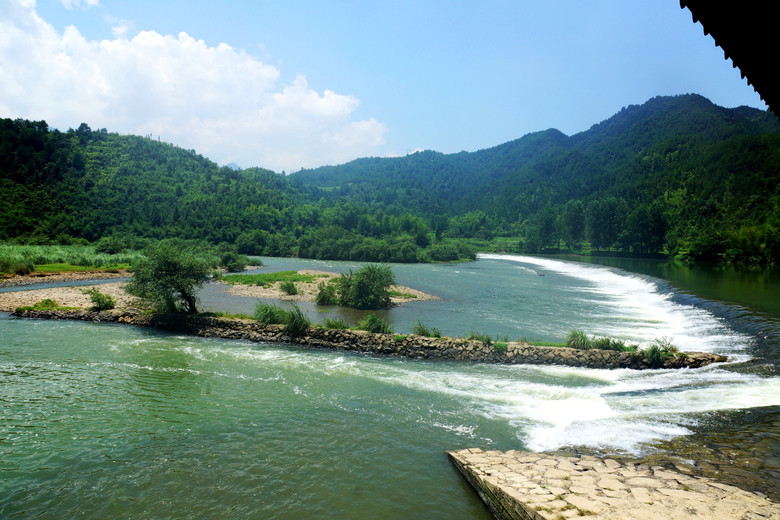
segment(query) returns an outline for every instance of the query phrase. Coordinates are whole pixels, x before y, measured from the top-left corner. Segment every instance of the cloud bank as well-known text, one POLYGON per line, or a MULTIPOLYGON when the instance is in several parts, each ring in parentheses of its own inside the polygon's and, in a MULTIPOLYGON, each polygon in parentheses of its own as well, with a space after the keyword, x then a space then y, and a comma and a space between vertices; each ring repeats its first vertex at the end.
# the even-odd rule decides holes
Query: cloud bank
MULTIPOLYGON (((260 166, 279 171, 343 162, 359 156, 374 155, 385 140, 386 126, 375 119, 357 120, 352 116, 359 104, 359 99, 327 90, 321 93, 312 90, 302 74, 290 84, 280 84, 280 70, 224 43, 211 46, 182 32, 175 36, 144 30, 128 38, 125 26, 116 27, 113 40, 89 41, 73 25, 59 33, 36 13, 34 0, 0 0, 0 116, 44 120, 56 128, 76 127, 82 122, 111 131, 154 136, 194 150, 221 163, 235 162, 244 167, 260 166)), ((66 4, 80 6, 77 0, 66 4)), ((97 4, 88 0, 83 5, 97 4)))

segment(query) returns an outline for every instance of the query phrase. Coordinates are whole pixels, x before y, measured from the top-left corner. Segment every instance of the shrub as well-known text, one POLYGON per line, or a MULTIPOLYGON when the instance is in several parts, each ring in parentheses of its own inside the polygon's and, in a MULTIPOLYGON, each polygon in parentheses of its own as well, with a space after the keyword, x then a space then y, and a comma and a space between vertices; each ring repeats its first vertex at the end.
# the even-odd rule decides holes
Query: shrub
POLYGON ((62 306, 54 300, 50 299, 45 299, 30 306, 17 307, 15 310, 16 313, 20 313, 25 311, 40 310, 65 310, 78 309, 74 307, 66 307, 62 306))
POLYGON ((654 344, 642 351, 645 361, 647 361, 652 368, 660 368, 664 363, 666 359, 662 351, 657 345, 654 344))
POLYGON ((16 275, 25 275, 31 273, 34 269, 34 265, 31 261, 27 260, 27 261, 18 262, 11 264, 9 271, 16 275))
POLYGON ((337 284, 339 292, 339 304, 346 306, 361 309, 370 309, 387 308, 391 306, 389 287, 396 281, 390 267, 386 265, 366 265, 355 273, 351 271, 337 279, 337 284))
POLYGON ((394 342, 402 342, 406 337, 405 335, 395 334, 393 337, 394 342))
POLYGON ((646 350, 645 348, 642 352, 644 358, 652 368, 659 368, 663 366, 666 361, 675 357, 679 354, 677 347, 672 344, 670 338, 656 338, 646 350))
POLYGON ((360 321, 359 326, 360 330, 365 330, 374 333, 389 333, 390 329, 388 323, 383 319, 379 316, 373 313, 369 313, 364 319, 360 321))
POLYGON ((305 315, 298 305, 293 305, 289 311, 282 311, 286 313, 283 320, 284 326, 284 333, 295 337, 300 336, 305 334, 311 324, 310 320, 305 315))
POLYGON ((287 280, 280 282, 279 287, 281 291, 288 295, 298 295, 298 290, 294 282, 290 280, 287 280))
POLYGON ((338 298, 336 292, 336 286, 332 284, 326 284, 322 282, 318 284, 318 291, 315 298, 315 303, 318 305, 336 305, 338 302, 338 298))
POLYGON ((419 319, 413 323, 412 328, 412 333, 416 335, 422 336, 431 337, 432 335, 431 331, 424 326, 419 319))
POLYGON ((281 324, 285 322, 287 311, 275 305, 259 303, 257 305, 253 316, 255 320, 262 324, 281 324))
POLYGON ((115 235, 109 235, 101 238, 96 242, 94 248, 96 253, 102 253, 112 255, 119 254, 128 247, 124 239, 115 235))
POLYGON ((437 338, 441 338, 441 332, 439 328, 433 327, 431 330, 431 336, 437 338))
POLYGON ((328 329, 345 330, 349 328, 349 324, 346 321, 337 319, 325 319, 322 323, 322 328, 328 329))
POLYGON ((567 337, 566 346, 570 348, 583 349, 588 349, 593 348, 593 344, 591 340, 584 331, 580 330, 571 330, 567 337))
POLYGON ((506 342, 500 341, 502 342, 495 342, 493 345, 494 350, 499 353, 506 352, 506 351, 508 347, 508 343, 506 342))
POLYGON ((216 252, 219 257, 219 265, 223 266, 227 272, 242 272, 248 263, 248 256, 239 253, 237 247, 234 245, 223 242, 217 247, 216 252))
POLYGON ((53 299, 45 299, 35 303, 31 306, 25 307, 26 308, 37 310, 52 310, 61 308, 61 305, 53 299))
POLYGON ((626 350, 626 346, 623 341, 615 338, 601 337, 599 338, 594 338, 592 341, 592 348, 596 349, 616 351, 622 351, 626 350))
POLYGON ((108 294, 101 293, 98 289, 93 287, 93 288, 84 291, 85 294, 89 295, 92 303, 93 304, 90 310, 99 311, 114 309, 116 305, 116 300, 108 294))

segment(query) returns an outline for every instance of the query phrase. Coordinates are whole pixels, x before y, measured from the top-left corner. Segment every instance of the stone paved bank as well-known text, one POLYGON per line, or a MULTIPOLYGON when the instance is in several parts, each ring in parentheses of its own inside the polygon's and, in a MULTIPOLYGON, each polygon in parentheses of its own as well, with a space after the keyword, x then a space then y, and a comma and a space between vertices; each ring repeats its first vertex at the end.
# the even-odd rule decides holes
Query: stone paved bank
POLYGON ((499 519, 556 520, 585 516, 596 519, 657 520, 756 520, 763 519, 780 520, 780 505, 759 494, 749 492, 703 477, 690 476, 678 471, 637 464, 623 464, 614 460, 585 456, 564 456, 543 453, 484 451, 478 449, 465 449, 448 453, 449 457, 499 519))
MULTIPOLYGON (((174 315, 159 317, 148 317, 136 311, 120 311, 92 312, 84 310, 25 311, 20 316, 32 318, 67 319, 124 323, 145 326, 208 337, 305 345, 310 347, 343 350, 414 358, 516 364, 553 364, 594 368, 624 368, 639 369, 650 368, 638 353, 533 346, 519 342, 509 342, 505 349, 459 338, 430 338, 413 335, 374 334, 364 331, 342 330, 328 330, 312 327, 301 337, 292 337, 284 334, 281 325, 262 325, 254 321, 200 316, 174 315)), ((663 368, 697 368, 716 362, 726 361, 726 357, 708 353, 689 353, 674 360, 667 361, 663 368)))

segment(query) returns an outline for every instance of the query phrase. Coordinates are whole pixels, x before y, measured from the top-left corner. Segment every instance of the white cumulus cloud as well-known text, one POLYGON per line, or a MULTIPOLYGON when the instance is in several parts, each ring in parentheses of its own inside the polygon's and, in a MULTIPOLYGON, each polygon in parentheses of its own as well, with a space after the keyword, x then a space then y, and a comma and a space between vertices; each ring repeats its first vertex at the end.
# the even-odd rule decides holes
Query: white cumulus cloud
MULTIPOLYGON (((153 31, 141 31, 129 38, 126 22, 114 29, 112 40, 89 41, 72 25, 60 33, 37 14, 34 0, 0 0, 0 116, 45 120, 52 126, 64 129, 86 122, 91 126, 120 132, 154 136, 193 149, 221 163, 235 162, 243 166, 262 166, 279 171, 342 162, 358 156, 372 155, 385 141, 386 126, 373 118, 357 121, 352 117, 360 102, 356 97, 326 90, 321 93, 311 89, 302 74, 290 84, 280 83, 280 70, 222 42, 214 47, 183 32, 166 36, 153 31)), ((96 0, 62 0, 65 6, 95 6, 96 0)))
POLYGON ((75 7, 79 7, 84 6, 84 8, 94 7, 99 5, 99 0, 60 0, 63 6, 68 9, 72 9, 75 7))

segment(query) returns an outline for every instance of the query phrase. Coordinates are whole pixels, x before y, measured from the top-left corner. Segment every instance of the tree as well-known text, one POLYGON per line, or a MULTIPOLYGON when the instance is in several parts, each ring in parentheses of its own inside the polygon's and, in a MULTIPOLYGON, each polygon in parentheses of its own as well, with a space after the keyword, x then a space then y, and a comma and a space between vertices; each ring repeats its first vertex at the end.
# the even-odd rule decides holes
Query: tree
POLYGON ((562 218, 564 226, 564 238, 569 246, 578 244, 584 239, 585 225, 585 208, 582 200, 570 200, 564 205, 563 209, 562 218))
POLYGON ((340 305, 363 309, 389 308, 391 304, 389 288, 395 281, 394 274, 388 265, 366 265, 354 274, 351 270, 348 274, 344 274, 337 280, 339 292, 339 301, 340 305))
POLYGON ((176 239, 166 239, 149 246, 146 251, 146 258, 138 262, 134 267, 134 274, 126 288, 126 292, 150 301, 157 312, 173 312, 179 310, 189 313, 196 313, 196 292, 210 276, 214 261, 197 255, 193 246, 182 240, 176 239))

